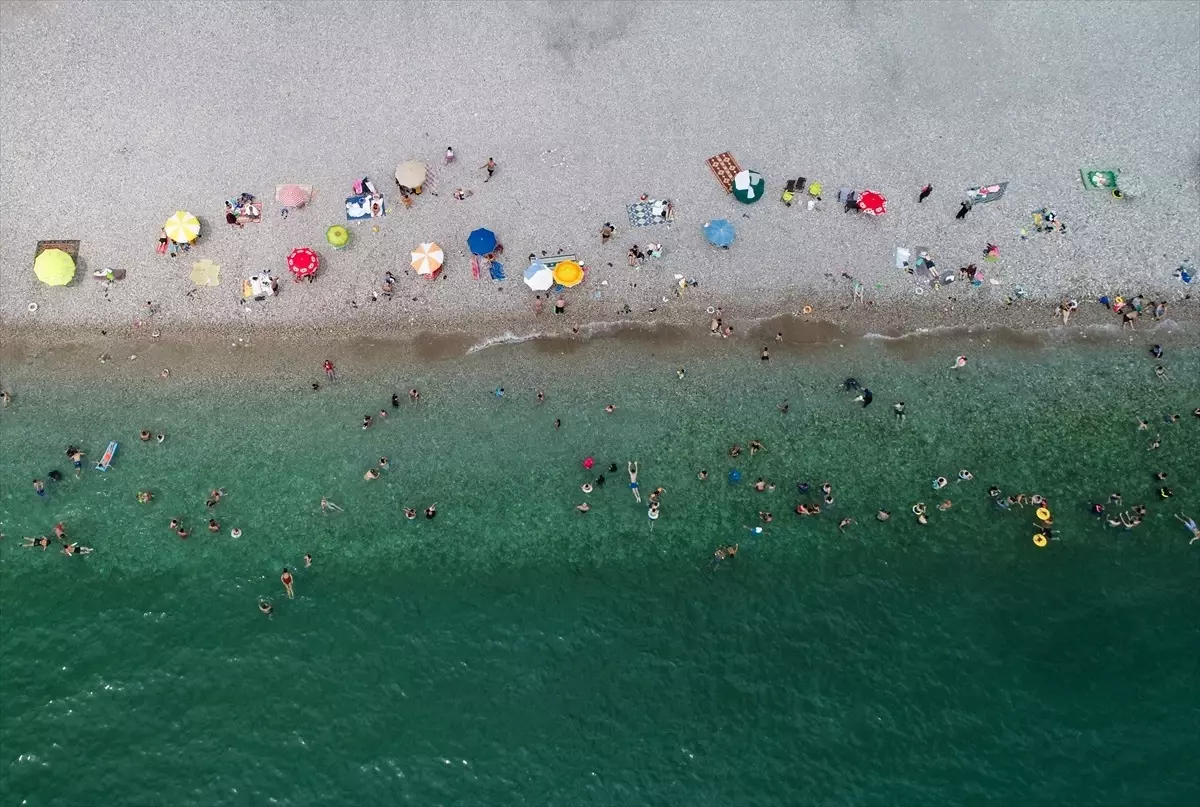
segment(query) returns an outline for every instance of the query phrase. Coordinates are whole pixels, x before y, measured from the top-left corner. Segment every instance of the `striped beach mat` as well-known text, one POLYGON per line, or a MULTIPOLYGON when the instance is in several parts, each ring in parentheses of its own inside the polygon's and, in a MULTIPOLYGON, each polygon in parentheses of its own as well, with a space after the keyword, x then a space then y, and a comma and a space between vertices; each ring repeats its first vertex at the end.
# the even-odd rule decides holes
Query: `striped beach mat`
POLYGON ((725 188, 727 192, 731 192, 734 177, 742 170, 735 158, 729 151, 708 158, 707 163, 718 182, 725 188))

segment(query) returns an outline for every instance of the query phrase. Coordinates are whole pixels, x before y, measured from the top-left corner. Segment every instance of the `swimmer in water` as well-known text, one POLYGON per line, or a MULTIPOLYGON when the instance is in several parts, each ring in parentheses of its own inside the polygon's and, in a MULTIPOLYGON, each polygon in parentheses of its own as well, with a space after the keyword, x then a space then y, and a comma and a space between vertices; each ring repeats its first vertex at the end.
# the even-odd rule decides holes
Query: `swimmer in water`
POLYGON ((189 531, 181 527, 176 530, 176 535, 181 539, 185 539, 189 537, 190 533, 189 531))
POLYGON ((210 519, 208 522, 208 530, 213 533, 219 532, 220 528, 220 524, 214 519, 210 519))
POLYGON ((280 576, 280 579, 283 585, 289 599, 294 599, 294 594, 293 586, 294 580, 288 568, 284 567, 280 576))
POLYGON ((629 477, 629 487, 637 503, 641 504, 641 499, 639 487, 637 480, 638 466, 636 461, 627 462, 627 470, 629 477))
POLYGON ((806 494, 810 490, 810 486, 808 482, 797 482, 797 488, 798 492, 802 494, 806 494))
POLYGON ((773 520, 773 514, 767 511, 760 511, 759 514, 760 519, 765 523, 771 523, 773 520))
POLYGON ((1148 430, 1148 422, 1144 420, 1139 419, 1138 424, 1138 431, 1144 431, 1148 430))
POLYGON ((994 499, 999 497, 1002 493, 1001 489, 995 486, 991 486, 988 491, 988 496, 994 499))
POLYGON ((369 429, 372 426, 373 420, 370 414, 364 415, 361 428, 365 430, 369 429))
POLYGON ((886 521, 890 519, 890 511, 883 509, 877 511, 876 519, 879 521, 886 521))
POLYGON ((391 406, 394 408, 398 408, 400 405, 400 401, 397 393, 393 393, 391 397, 391 406))
POLYGON ((225 492, 224 488, 212 490, 209 497, 206 501, 206 506, 211 509, 215 507, 221 500, 225 492))
POLYGON ((938 505, 938 509, 941 511, 945 511, 951 508, 952 504, 951 500, 947 499, 938 505))
POLYGON ((176 530, 180 528, 181 522, 177 519, 172 518, 169 524, 169 529, 176 530))
POLYGON ((24 539, 23 548, 32 548, 39 547, 46 551, 51 542, 51 540, 46 536, 41 536, 37 537, 25 537, 24 539))
POLYGON ((905 403, 901 401, 893 404, 893 410, 898 422, 903 423, 905 418, 905 403))
POLYGON ((870 405, 873 399, 873 395, 869 388, 863 388, 861 394, 854 399, 855 402, 862 402, 863 408, 865 408, 870 405))
POLYGON ((1192 536, 1188 546, 1200 540, 1200 527, 1197 526, 1195 520, 1182 514, 1176 514, 1175 517, 1184 524, 1185 528, 1191 532, 1192 536))
POLYGON ((586 502, 576 505, 575 509, 581 513, 587 513, 590 509, 590 505, 586 502))
POLYGON ((49 479, 53 482, 57 482, 61 481, 62 477, 61 472, 54 470, 50 470, 47 475, 49 479))
POLYGON ((959 355, 954 362, 953 369, 958 369, 966 366, 968 361, 967 357, 964 355, 959 355))
POLYGON ((561 426, 561 420, 557 418, 556 418, 553 423, 554 430, 558 430, 561 426))
POLYGON ((1147 451, 1151 451, 1159 449, 1161 445, 1161 436, 1156 434, 1156 437, 1147 450, 1147 451))
POLYGON ((844 380, 843 385, 843 389, 848 392, 858 390, 860 385, 855 377, 849 377, 844 380))
POLYGON ((418 402, 420 399, 420 393, 418 389, 412 388, 409 392, 410 401, 414 403, 418 402))
POLYGON ((731 458, 735 458, 739 457, 742 451, 742 446, 739 444, 735 444, 730 447, 728 454, 731 458))
POLYGON ((699 480, 703 481, 707 480, 708 476, 707 470, 700 470, 697 475, 699 480))
POLYGON ((161 444, 165 441, 166 437, 165 433, 158 433, 156 437, 157 443, 161 444))
POLYGON ((1161 359, 1164 353, 1163 349, 1160 344, 1155 344, 1149 351, 1151 356, 1156 359, 1161 359))
POLYGON ((388 415, 386 411, 387 410, 381 409, 378 414, 381 420, 385 419, 389 416, 388 415))
POLYGON ((342 508, 340 506, 324 497, 321 498, 320 506, 323 513, 330 510, 342 512, 342 508))
POLYGON ((958 476, 959 480, 964 481, 969 481, 973 480, 973 474, 969 470, 963 469, 959 471, 958 476))
POLYGON ((581 489, 585 494, 593 492, 593 488, 592 484, 586 482, 581 485, 581 489))
POLYGON ((261 613, 265 614, 269 617, 273 617, 273 607, 268 603, 266 601, 260 600, 258 604, 258 607, 261 613))
POLYGON ((139 432, 139 437, 141 441, 146 442, 151 439, 151 433, 147 430, 143 430, 139 432))
POLYGON ((499 399, 504 397, 505 392, 503 387, 497 387, 494 391, 494 396, 499 399))
POLYGON ((434 503, 425 509, 425 516, 427 520, 431 520, 435 518, 437 514, 436 503, 434 503))
POLYGON ((845 528, 853 523, 853 519, 849 517, 844 517, 839 523, 838 527, 840 532, 844 532, 845 528))
POLYGON ((366 471, 363 476, 364 480, 371 481, 379 478, 380 474, 378 470, 373 468, 366 471))
POLYGON ((606 481, 605 476, 602 474, 598 476, 595 482, 595 487, 603 487, 606 481))
POLYGON ((780 404, 777 404, 776 407, 781 413, 785 415, 789 412, 790 408, 788 402, 786 400, 780 404))
POLYGON ((1160 497, 1164 499, 1171 498, 1173 495, 1173 490, 1168 487, 1163 487, 1159 489, 1159 493, 1160 497))
POLYGON ((832 485, 827 481, 821 485, 820 489, 823 494, 828 495, 832 493, 832 485))
POLYGON ((933 487, 935 490, 939 490, 943 488, 948 484, 948 480, 944 477, 939 476, 935 479, 933 483, 933 487))
POLYGON ((677 378, 680 380, 684 380, 686 373, 685 368, 681 367, 677 369, 677 378))
POLYGON ((1166 472, 1156 472, 1154 476, 1156 481, 1162 481, 1166 480, 1167 476, 1166 472))
POLYGON ((715 569, 721 563, 728 558, 734 557, 738 551, 739 545, 736 544, 720 547, 713 553, 713 557, 710 564, 710 568, 715 569))
POLYGON ((765 446, 757 439, 752 439, 748 444, 750 451, 751 456, 754 456, 757 452, 761 450, 765 450, 765 446))
POLYGON ((605 413, 610 414, 614 412, 616 407, 611 404, 607 404, 604 408, 605 413))
POLYGON ((72 543, 68 544, 63 544, 63 554, 69 556, 85 554, 89 554, 95 550, 91 547, 81 546, 77 543, 72 543))
POLYGON ((658 519, 660 512, 660 507, 657 502, 652 503, 648 509, 648 518, 653 521, 658 519))
POLYGON ((81 476, 82 468, 82 459, 85 455, 85 453, 74 447, 69 447, 67 453, 68 456, 75 470, 76 479, 81 476))
POLYGON ((230 534, 232 538, 236 539, 241 537, 243 533, 241 529, 236 527, 232 528, 230 534))
POLYGON ((536 396, 537 401, 539 404, 544 403, 545 397, 544 391, 538 390, 536 396))
POLYGON ((390 461, 388 457, 385 456, 380 458, 378 464, 380 469, 386 470, 390 470, 390 461))
POLYGON ((311 554, 306 553, 304 556, 305 568, 311 568, 312 564, 312 558, 311 554))
POLYGON ((1155 374, 1161 380, 1166 381, 1170 380, 1166 372, 1166 368, 1162 365, 1157 365, 1154 370, 1155 374))
POLYGON ((754 489, 758 492, 764 492, 766 489, 766 483, 764 479, 760 477, 754 484, 754 489))
POLYGON ((417 516, 417 511, 412 508, 405 507, 403 510, 405 517, 409 520, 414 520, 417 516))

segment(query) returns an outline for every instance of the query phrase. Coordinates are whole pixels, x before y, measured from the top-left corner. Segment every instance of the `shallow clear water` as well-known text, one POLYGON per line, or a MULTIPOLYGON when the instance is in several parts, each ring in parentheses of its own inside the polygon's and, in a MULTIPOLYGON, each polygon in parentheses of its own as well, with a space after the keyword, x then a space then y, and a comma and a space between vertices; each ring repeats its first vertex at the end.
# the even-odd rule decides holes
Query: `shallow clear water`
POLYGON ((18 378, 18 399, 0 418, 3 446, 0 566, 0 795, 5 803, 327 804, 331 803, 510 804, 1184 804, 1200 796, 1190 763, 1199 716, 1197 552, 1172 512, 1199 516, 1200 356, 1183 348, 1169 353, 1172 382, 1158 383, 1140 349, 973 350, 969 368, 951 371, 954 345, 926 360, 903 361, 879 342, 759 363, 753 353, 684 361, 667 349, 601 343, 564 357, 530 345, 307 390, 307 378, 214 393, 158 384, 132 394, 101 383, 84 396, 49 378, 18 378), (986 500, 987 486, 1048 496, 1062 539, 1036 549, 1031 509, 997 512, 986 500), (1151 511, 1133 533, 1104 529, 1085 509, 1115 490, 1151 511), (82 559, 20 548, 20 536, 45 533, 58 520, 96 553, 82 559), (62 448, 75 442, 95 460, 110 438, 123 441, 112 471, 73 479, 62 448), (796 480, 833 483, 837 501, 819 518, 796 518, 796 480), (623 471, 627 459, 639 459, 642 491, 665 486, 662 516, 651 526, 623 471), (877 396, 866 410, 838 387, 847 374, 861 379, 877 396), (217 535, 205 531, 207 491, 226 486, 217 535), (28 481, 57 466, 67 477, 39 500, 28 481), (406 521, 399 508, 437 501, 439 517, 406 521), (742 552, 712 573, 712 549, 736 540, 742 552), (963 468, 976 476, 934 493, 929 480, 963 468), (756 437, 767 451, 731 461, 725 449, 756 437), (590 496, 578 488, 613 461, 621 468, 590 496), (386 406, 392 390, 423 389, 420 405, 386 406), (284 597, 277 576, 285 564, 296 572, 296 600, 284 597), (1176 497, 1162 503, 1152 472, 1165 469, 1176 497), (383 454, 394 466, 374 483, 360 478, 383 454), (761 509, 777 516, 761 537, 746 532, 761 509), (384 406, 392 416, 364 433, 360 417, 384 406), (920 527, 908 511, 917 500, 930 504, 930 524, 920 527), (183 542, 166 528, 175 515, 194 530, 183 542), (168 433, 166 444, 137 442, 139 428, 168 433), (903 426, 889 410, 895 399, 909 404, 903 426), (760 475, 780 486, 759 494, 750 485, 760 475), (347 512, 321 515, 322 494, 347 512), (271 620, 256 611, 259 596, 274 602, 271 620), (140 488, 156 493, 151 505, 135 502, 140 488), (873 520, 879 506, 893 510, 890 523, 873 520))

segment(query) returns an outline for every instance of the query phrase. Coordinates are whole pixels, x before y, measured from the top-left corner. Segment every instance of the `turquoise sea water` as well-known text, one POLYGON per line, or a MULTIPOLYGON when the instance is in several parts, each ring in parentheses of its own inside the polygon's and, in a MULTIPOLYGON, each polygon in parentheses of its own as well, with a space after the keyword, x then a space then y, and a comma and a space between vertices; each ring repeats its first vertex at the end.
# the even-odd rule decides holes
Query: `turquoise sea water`
POLYGON ((1200 800, 1193 755, 1200 730, 1200 543, 1192 546, 1173 512, 1200 517, 1200 353, 1168 347, 1169 383, 1158 382, 1142 348, 973 349, 966 370, 949 369, 957 346, 908 362, 878 342, 758 361, 756 351, 696 360, 634 343, 599 343, 564 357, 529 344, 365 378, 352 373, 314 393, 307 377, 209 392, 180 380, 130 392, 102 382, 84 397, 60 380, 9 375, 17 398, 1 415, 0 522, 0 802, 5 804, 888 805, 929 804, 1178 805, 1200 800), (1049 497, 1061 539, 1035 548, 1032 508, 998 513, 985 496, 988 486, 1049 497), (1085 510, 1117 490, 1150 513, 1134 532, 1106 529, 1085 510), (47 533, 58 520, 96 553, 80 559, 20 548, 20 536, 47 533), (110 438, 123 441, 112 471, 73 478, 62 449, 74 442, 96 460, 110 438), (623 467, 638 458, 642 491, 666 488, 657 522, 632 500, 623 467), (819 518, 797 518, 790 509, 828 479, 836 500, 819 518), (838 384, 851 374, 875 391, 875 402, 864 410, 838 384), (38 500, 29 482, 54 467, 66 476, 38 500), (406 521, 399 508, 438 502, 438 518, 406 521), (934 493, 930 480, 964 468, 976 477, 934 493), (767 450, 731 461, 727 446, 758 438, 767 450), (740 541, 739 556, 710 571, 715 546, 740 541), (389 395, 418 385, 423 401, 391 410, 389 395), (621 467, 590 495, 578 487, 614 462, 621 467), (288 601, 277 578, 284 565, 296 572, 296 599, 288 601), (393 467, 372 483, 361 477, 384 454, 393 467), (1168 471, 1174 499, 1161 501, 1154 471, 1168 471), (763 509, 776 515, 760 537, 746 531, 763 509), (392 415, 363 432, 360 418, 383 407, 392 415), (193 530, 182 542, 166 526, 176 515, 193 530), (164 445, 137 441, 140 428, 167 433, 164 445), (211 514, 203 504, 209 489, 229 490, 211 514), (928 502, 929 525, 917 525, 908 508, 928 502), (319 512, 322 494, 346 508, 340 515, 319 512), (889 410, 895 399, 908 403, 903 426, 889 410), (779 485, 773 493, 751 489, 759 475, 779 485), (272 619, 257 612, 259 597, 274 603, 272 619), (213 536, 203 526, 213 513, 223 528, 213 536))

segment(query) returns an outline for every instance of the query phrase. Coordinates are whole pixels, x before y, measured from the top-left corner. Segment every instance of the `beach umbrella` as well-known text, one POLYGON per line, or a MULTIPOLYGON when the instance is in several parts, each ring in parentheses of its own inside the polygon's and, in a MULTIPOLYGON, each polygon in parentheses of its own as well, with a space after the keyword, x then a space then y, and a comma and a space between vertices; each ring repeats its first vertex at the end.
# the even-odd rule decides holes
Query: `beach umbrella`
POLYGON ((336 249, 340 249, 346 245, 350 239, 350 233, 344 226, 338 225, 333 225, 328 228, 326 232, 326 239, 329 244, 336 249))
POLYGON ((495 234, 488 229, 480 228, 471 232, 467 240, 468 246, 473 254, 480 255, 484 255, 493 252, 497 244, 497 240, 495 234))
POLYGON ((443 266, 444 253, 441 247, 435 243, 421 243, 416 250, 411 253, 411 265, 418 275, 427 275, 431 277, 443 266))
POLYGON ((294 184, 278 185, 276 191, 276 201, 285 206, 290 207, 301 207, 311 200, 312 187, 294 184))
POLYGON ((535 262, 528 267, 524 273, 524 281, 532 290, 540 292, 549 290, 554 284, 555 280, 553 271, 540 262, 535 262))
POLYGON ((564 287, 569 288, 573 287, 581 283, 584 277, 584 273, 580 264, 574 261, 564 261, 555 265, 553 272, 553 278, 556 283, 564 287))
POLYGON ((401 185, 407 188, 415 189, 419 188, 424 184, 427 174, 427 168, 423 163, 415 161, 402 163, 396 168, 395 175, 396 181, 401 185))
POLYGON ((214 286, 219 285, 219 278, 220 266, 216 264, 211 260, 205 259, 194 264, 191 272, 189 276, 192 282, 199 286, 214 286))
POLYGON ((35 258, 34 267, 35 276, 43 283, 50 286, 65 286, 73 279, 76 267, 75 262, 71 255, 63 250, 53 248, 44 250, 35 258))
POLYGON ((734 196, 742 203, 750 204, 760 200, 763 196, 765 188, 765 180, 758 172, 747 170, 743 170, 735 175, 732 190, 734 196))
POLYGON ((881 194, 872 190, 864 190, 859 196, 857 203, 859 209, 864 211, 871 215, 876 216, 883 215, 886 211, 886 207, 887 199, 881 194))
POLYGON ((320 264, 320 259, 315 251, 307 247, 303 247, 292 250, 287 259, 287 266, 297 279, 314 276, 320 264))
POLYGON ((200 223, 194 215, 184 211, 176 211, 165 223, 163 228, 169 238, 177 243, 191 243, 200 235, 200 223))
POLYGON ((708 241, 715 246, 726 247, 732 244, 735 238, 735 231, 733 225, 728 221, 724 219, 719 219, 706 222, 703 226, 704 232, 708 241))

